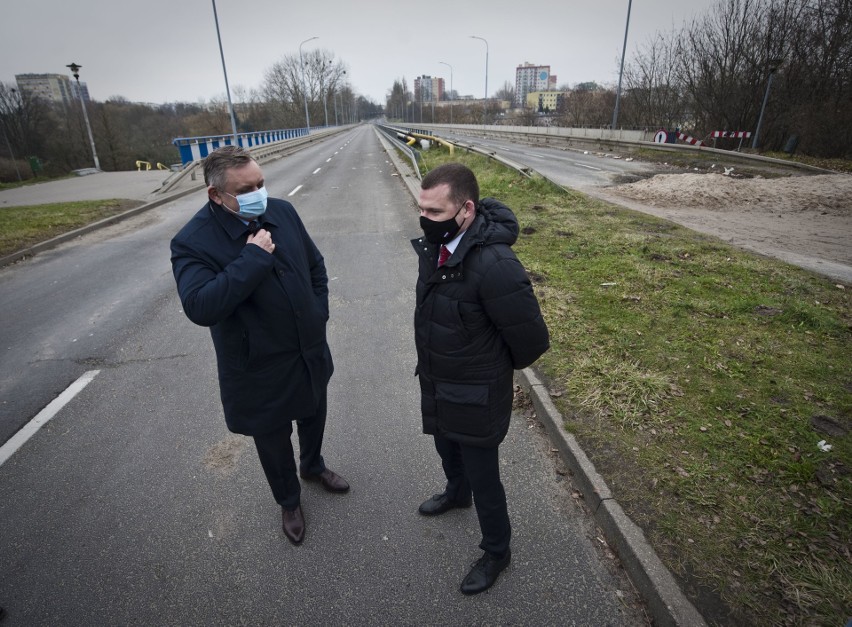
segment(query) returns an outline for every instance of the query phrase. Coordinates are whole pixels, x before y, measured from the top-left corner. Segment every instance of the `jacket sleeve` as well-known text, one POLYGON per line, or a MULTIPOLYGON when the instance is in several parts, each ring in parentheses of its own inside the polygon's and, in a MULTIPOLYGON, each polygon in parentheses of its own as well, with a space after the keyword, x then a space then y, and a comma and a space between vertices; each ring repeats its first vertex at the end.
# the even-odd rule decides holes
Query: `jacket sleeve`
POLYGON ((310 276, 312 290, 321 309, 325 314, 326 321, 329 317, 328 288, 328 278, 323 256, 307 232, 300 218, 295 216, 298 223, 299 231, 303 241, 304 248, 306 252, 310 276))
POLYGON ((514 369, 522 369, 534 363, 549 347, 549 334, 530 281, 521 263, 513 256, 501 258, 489 268, 483 279, 480 289, 480 298, 486 314, 496 327, 509 349, 514 369))
POLYGON ((191 321, 202 326, 212 326, 229 317, 240 304, 247 299, 273 266, 273 257, 257 245, 245 245, 237 257, 220 270, 211 255, 189 241, 176 238, 171 241, 171 260, 178 291, 184 311, 191 321))

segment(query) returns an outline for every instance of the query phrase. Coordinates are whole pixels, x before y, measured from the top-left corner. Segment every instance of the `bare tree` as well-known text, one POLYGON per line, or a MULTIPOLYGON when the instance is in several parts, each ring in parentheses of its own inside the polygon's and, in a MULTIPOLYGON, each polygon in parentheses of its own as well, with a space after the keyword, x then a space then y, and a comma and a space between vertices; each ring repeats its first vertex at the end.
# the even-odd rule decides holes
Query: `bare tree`
POLYGON ((341 61, 336 60, 333 53, 322 49, 315 49, 303 55, 301 59, 298 54, 285 56, 268 70, 265 75, 263 91, 268 102, 277 104, 285 113, 287 119, 293 118, 295 113, 301 110, 301 119, 304 124, 304 107, 306 101, 312 126, 316 125, 317 119, 327 123, 329 106, 333 106, 331 95, 339 90, 340 86, 345 83, 346 67, 341 61))
POLYGON ((675 38, 656 33, 644 46, 639 47, 633 60, 626 65, 624 75, 626 88, 621 109, 621 116, 624 124, 632 127, 670 128, 684 124, 687 110, 687 101, 676 76, 675 67, 677 62, 675 38))
POLYGON ((614 106, 615 98, 614 90, 603 88, 593 82, 584 82, 576 85, 560 102, 556 118, 556 123, 561 126, 578 127, 589 126, 598 127, 606 125, 611 122, 611 112, 614 106))
POLYGON ((408 113, 409 105, 412 99, 412 96, 408 89, 405 77, 395 80, 386 100, 386 111, 389 119, 405 121, 409 121, 408 113))
POLYGON ((502 87, 495 92, 494 98, 499 101, 501 100, 510 102, 510 103, 514 102, 514 85, 508 81, 505 81, 502 87))

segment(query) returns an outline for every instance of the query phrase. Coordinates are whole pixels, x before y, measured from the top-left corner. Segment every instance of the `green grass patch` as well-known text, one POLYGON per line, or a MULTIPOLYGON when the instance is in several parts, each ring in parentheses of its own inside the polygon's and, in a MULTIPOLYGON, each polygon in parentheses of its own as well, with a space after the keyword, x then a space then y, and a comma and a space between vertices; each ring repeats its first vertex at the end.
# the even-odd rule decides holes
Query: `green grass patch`
POLYGON ((51 238, 143 204, 138 201, 113 199, 109 200, 85 201, 29 206, 0 208, 0 258, 51 238))
POLYGON ((784 152, 766 152, 765 156, 783 160, 792 161, 839 172, 852 173, 852 160, 836 158, 822 158, 796 154, 792 155, 784 152))
MULTIPOLYGON (((710 622, 762 625, 845 625, 852 603, 852 570, 850 558, 852 510, 852 373, 852 320, 848 288, 784 263, 751 254, 672 223, 566 191, 540 179, 528 179, 484 157, 457 151, 452 159, 466 163, 478 174, 483 196, 494 196, 516 210, 522 232, 514 248, 530 274, 551 332, 552 349, 537 362, 571 433, 575 434, 632 519, 640 525, 660 555, 710 622), (825 453, 816 444, 823 439, 833 447, 825 453)), ((444 151, 432 150, 422 154, 424 171, 451 159, 444 151)))

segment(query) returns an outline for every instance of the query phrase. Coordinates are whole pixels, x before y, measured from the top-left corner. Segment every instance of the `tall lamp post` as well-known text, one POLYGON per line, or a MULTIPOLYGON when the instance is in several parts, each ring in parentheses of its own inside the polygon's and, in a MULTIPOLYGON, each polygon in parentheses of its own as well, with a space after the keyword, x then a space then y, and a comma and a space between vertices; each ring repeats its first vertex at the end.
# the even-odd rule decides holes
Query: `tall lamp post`
POLYGON ((310 132, 310 120, 308 110, 305 79, 304 64, 302 53, 302 47, 304 43, 318 39, 318 35, 305 40, 300 43, 299 47, 300 63, 301 67, 302 83, 303 96, 307 131, 310 132))
POLYGON ((77 85, 78 96, 79 96, 90 143, 94 161, 95 169, 100 170, 99 162, 95 147, 95 145, 91 128, 79 80, 79 71, 82 67, 72 62, 72 63, 66 66, 70 69, 76 81, 77 85))
POLYGON ((488 64, 489 48, 488 43, 486 39, 478 36, 471 36, 469 37, 477 39, 484 42, 486 46, 486 53, 485 76, 485 95, 484 108, 483 123, 485 126, 487 111, 488 91, 487 87, 488 83, 488 64))
POLYGON ((324 61, 321 66, 322 70, 320 81, 320 92, 323 98, 324 113, 325 117, 325 126, 327 129, 328 124, 327 93, 323 89, 323 81, 325 72, 326 64, 324 61))
MULTIPOLYGON (((338 120, 337 96, 338 93, 337 84, 335 83, 334 90, 332 94, 334 108, 335 120, 335 126, 337 126, 341 123, 338 120)), ((345 75, 347 74, 346 70, 342 70, 342 74, 345 75)), ((342 120, 342 115, 341 117, 342 120)), ((342 114, 342 110, 341 113, 342 114)))
POLYGON ((450 101, 451 101, 450 110, 450 124, 454 123, 453 122, 453 105, 452 101, 453 91, 453 67, 449 63, 443 62, 438 63, 446 65, 450 68, 451 76, 450 101))
POLYGON ((629 0, 623 47, 621 58, 620 67, 618 86, 616 96, 616 100, 611 127, 614 132, 616 128, 619 110, 620 97, 624 64, 628 35, 630 16, 632 5, 632 0, 629 0))
POLYGON ((769 74, 767 86, 761 108, 757 125, 752 144, 752 149, 756 149, 758 146, 759 135, 769 95, 774 74, 779 68, 782 62, 782 59, 771 59, 769 62, 769 74))
POLYGON ((234 145, 239 145, 236 126, 234 110, 231 98, 228 81, 223 50, 220 33, 215 0, 212 0, 212 3, 219 47, 226 89, 227 99, 228 97, 229 110, 232 128, 232 132, 234 140, 234 145))

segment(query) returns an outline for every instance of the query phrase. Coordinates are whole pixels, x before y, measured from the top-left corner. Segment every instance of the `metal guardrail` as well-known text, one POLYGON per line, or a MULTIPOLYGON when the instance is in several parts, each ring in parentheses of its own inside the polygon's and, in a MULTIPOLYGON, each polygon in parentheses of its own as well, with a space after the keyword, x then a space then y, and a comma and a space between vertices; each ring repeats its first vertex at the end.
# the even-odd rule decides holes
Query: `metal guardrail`
POLYGON ((419 181, 421 177, 418 161, 418 156, 415 150, 413 149, 398 137, 406 132, 394 127, 375 123, 375 127, 399 150, 408 156, 412 163, 412 167, 419 181))
MULTIPOLYGON (((524 176, 530 178, 536 173, 534 169, 526 165, 509 159, 499 154, 498 152, 488 148, 478 146, 474 144, 467 144, 456 140, 452 141, 437 136, 432 132, 428 130, 420 128, 416 129, 408 127, 397 127, 387 126, 386 128, 398 135, 429 139, 434 142, 449 147, 452 154, 453 147, 457 146, 469 151, 477 153, 487 157, 515 170, 524 176)), ((406 144, 405 148, 411 150, 406 144)))
MULTIPOLYGON (((353 125, 347 125, 315 131, 308 135, 259 146, 249 149, 258 163, 263 163, 284 157, 294 153, 317 140, 348 130, 353 125)), ((195 181, 204 159, 193 161, 181 170, 170 176, 163 182, 158 194, 165 194, 174 188, 188 177, 195 181)))
POLYGON ((659 143, 642 139, 647 133, 640 131, 597 129, 575 129, 556 127, 521 127, 469 125, 440 125, 422 124, 418 126, 404 126, 406 130, 426 133, 438 131, 447 131, 476 136, 520 140, 533 145, 550 145, 587 147, 612 150, 617 148, 631 150, 642 149, 678 153, 712 154, 730 161, 745 164, 763 163, 789 169, 817 173, 832 173, 832 171, 809 165, 765 156, 715 148, 702 145, 659 143))

